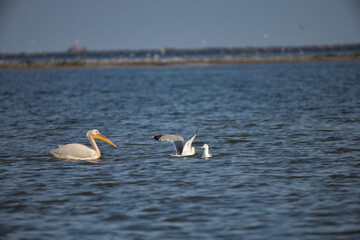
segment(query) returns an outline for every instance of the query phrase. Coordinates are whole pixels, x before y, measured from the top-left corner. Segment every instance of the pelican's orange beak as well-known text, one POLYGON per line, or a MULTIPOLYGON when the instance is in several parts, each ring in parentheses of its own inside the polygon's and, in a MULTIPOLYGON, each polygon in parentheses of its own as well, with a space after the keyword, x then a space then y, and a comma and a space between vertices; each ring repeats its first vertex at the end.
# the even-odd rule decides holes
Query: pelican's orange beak
POLYGON ((93 138, 99 139, 115 147, 116 148, 118 147, 110 140, 106 137, 100 133, 98 135, 94 135, 93 138))
POLYGON ((201 148, 205 148, 203 145, 201 148))

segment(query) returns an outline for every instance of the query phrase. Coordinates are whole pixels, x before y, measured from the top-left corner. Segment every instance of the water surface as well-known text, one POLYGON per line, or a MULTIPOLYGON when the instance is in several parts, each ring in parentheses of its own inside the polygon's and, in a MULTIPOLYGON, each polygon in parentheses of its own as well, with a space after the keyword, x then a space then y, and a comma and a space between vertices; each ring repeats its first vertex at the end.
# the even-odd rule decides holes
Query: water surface
POLYGON ((0 236, 4 239, 358 239, 360 235, 360 65, 356 62, 342 63, 324 63, 137 68, 0 71, 0 146, 0 236), (95 128, 118 145, 118 150, 98 140, 103 159, 96 162, 56 160, 47 153, 58 145, 74 142, 87 144, 86 131, 95 128), (203 143, 209 144, 215 157, 205 161, 198 156, 183 158, 173 158, 169 156, 175 152, 171 143, 153 141, 150 136, 162 134, 180 134, 187 140, 199 128, 194 146, 201 155, 203 143))

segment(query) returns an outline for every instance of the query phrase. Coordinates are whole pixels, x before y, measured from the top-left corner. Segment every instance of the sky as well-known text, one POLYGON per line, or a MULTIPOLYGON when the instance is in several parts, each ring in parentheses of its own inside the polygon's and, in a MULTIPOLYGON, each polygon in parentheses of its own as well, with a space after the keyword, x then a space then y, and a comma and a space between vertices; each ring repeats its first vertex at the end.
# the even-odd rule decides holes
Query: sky
POLYGON ((91 50, 126 50, 174 48, 235 47, 285 46, 302 46, 311 45, 360 43, 360 1, 356 0, 101 0, 0 0, 0 53, 41 52, 54 52, 65 51, 73 45, 82 45, 91 50))

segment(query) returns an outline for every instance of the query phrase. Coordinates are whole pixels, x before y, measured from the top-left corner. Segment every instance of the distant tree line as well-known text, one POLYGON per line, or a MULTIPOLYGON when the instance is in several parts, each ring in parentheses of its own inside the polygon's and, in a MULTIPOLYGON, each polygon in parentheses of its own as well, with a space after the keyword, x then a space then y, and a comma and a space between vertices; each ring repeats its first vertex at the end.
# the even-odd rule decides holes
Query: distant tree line
POLYGON ((321 52, 326 51, 330 52, 345 51, 360 51, 360 43, 358 44, 347 44, 325 45, 303 46, 286 46, 282 47, 278 46, 268 47, 213 47, 192 49, 172 48, 149 49, 135 50, 108 50, 102 51, 90 50, 84 47, 69 48, 69 50, 62 52, 21 53, 0 53, 0 59, 6 59, 37 58, 77 58, 101 57, 105 58, 118 57, 147 57, 160 56, 173 57, 180 56, 178 57, 201 55, 239 55, 262 54, 266 53, 270 54, 291 53, 321 52))

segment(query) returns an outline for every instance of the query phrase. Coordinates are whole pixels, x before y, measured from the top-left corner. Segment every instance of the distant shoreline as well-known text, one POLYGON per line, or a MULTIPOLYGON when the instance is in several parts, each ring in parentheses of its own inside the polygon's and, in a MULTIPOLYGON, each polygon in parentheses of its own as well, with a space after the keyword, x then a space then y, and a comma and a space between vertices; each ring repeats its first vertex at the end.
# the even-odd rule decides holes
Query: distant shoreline
POLYGON ((186 58, 182 57, 166 58, 157 58, 121 59, 104 59, 98 60, 86 59, 74 60, 52 61, 22 61, 18 62, 8 61, 0 61, 0 70, 35 69, 56 69, 79 68, 113 68, 136 67, 168 66, 185 66, 208 65, 243 64, 258 64, 281 63, 296 63, 319 62, 329 62, 352 61, 360 61, 360 53, 350 55, 330 55, 310 56, 306 55, 298 56, 274 56, 270 57, 264 56, 235 57, 227 56, 215 58, 186 58))

